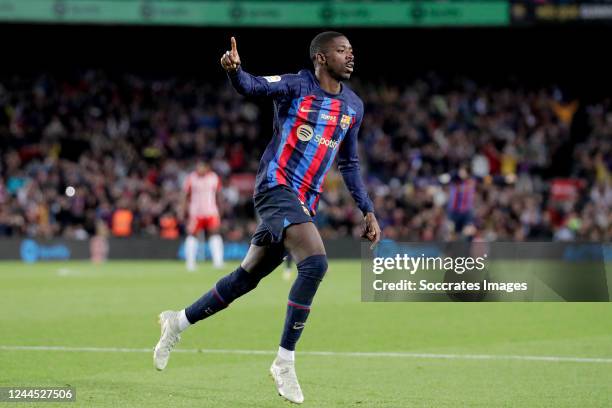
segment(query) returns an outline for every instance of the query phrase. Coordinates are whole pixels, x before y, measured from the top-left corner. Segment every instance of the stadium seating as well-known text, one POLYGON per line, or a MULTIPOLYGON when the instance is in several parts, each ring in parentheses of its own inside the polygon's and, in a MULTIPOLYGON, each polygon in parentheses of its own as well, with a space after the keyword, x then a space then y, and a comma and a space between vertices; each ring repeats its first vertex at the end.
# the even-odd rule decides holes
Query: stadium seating
MULTIPOLYGON (((48 76, 0 78, 0 236, 66 237, 86 240, 102 222, 112 230, 113 213, 121 208, 134 214, 130 234, 160 236, 160 219, 178 218, 181 183, 196 157, 207 157, 224 181, 223 232, 228 240, 248 239, 256 224, 248 189, 244 190, 244 177, 256 172, 261 153, 270 136, 261 129, 270 118, 260 113, 259 105, 236 94, 227 84, 212 84, 186 78, 153 79, 131 75, 111 77, 99 71, 91 71, 61 78, 48 76), (75 186, 75 195, 65 195, 67 186, 75 186)), ((611 176, 612 107, 609 100, 591 104, 565 100, 560 89, 498 89, 466 79, 450 81, 432 75, 398 86, 362 82, 353 84, 367 106, 360 137, 362 169, 385 236, 415 240, 449 240, 462 238, 452 229, 447 213, 449 181, 460 167, 469 168, 477 183, 472 234, 491 240, 578 240, 609 241, 612 236, 612 185, 611 176)), ((335 170, 328 175, 317 219, 323 237, 359 236, 361 218, 335 170)))

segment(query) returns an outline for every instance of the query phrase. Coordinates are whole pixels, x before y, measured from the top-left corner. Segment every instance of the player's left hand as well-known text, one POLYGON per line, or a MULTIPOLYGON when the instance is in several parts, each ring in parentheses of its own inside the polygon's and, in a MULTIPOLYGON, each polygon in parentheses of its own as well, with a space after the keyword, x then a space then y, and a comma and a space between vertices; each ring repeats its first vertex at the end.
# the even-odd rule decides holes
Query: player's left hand
POLYGON ((235 37, 231 37, 231 50, 227 51, 223 55, 220 60, 222 66, 226 71, 231 72, 235 72, 241 64, 241 61, 237 49, 237 45, 235 37))
POLYGON ((368 212, 364 218, 364 231, 361 237, 368 239, 372 244, 369 249, 373 249, 380 240, 381 238, 381 230, 378 223, 374 213, 368 212))

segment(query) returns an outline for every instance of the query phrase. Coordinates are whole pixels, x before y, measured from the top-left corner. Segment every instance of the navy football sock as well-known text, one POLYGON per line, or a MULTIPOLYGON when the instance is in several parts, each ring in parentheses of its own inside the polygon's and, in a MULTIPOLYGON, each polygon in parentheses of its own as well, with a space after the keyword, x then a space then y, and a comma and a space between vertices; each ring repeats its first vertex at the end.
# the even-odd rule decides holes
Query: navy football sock
POLYGON ((281 340, 280 346, 288 350, 295 350, 295 346, 301 334, 310 311, 311 304, 318 287, 326 272, 327 268, 327 259, 325 255, 313 255, 303 260, 297 264, 298 275, 290 291, 284 328, 281 340))
POLYGON ((198 321, 206 318, 227 307, 232 301, 254 289, 258 285, 259 281, 269 274, 281 263, 285 253, 284 247, 280 245, 268 247, 264 258, 254 266, 252 271, 248 272, 240 266, 233 272, 220 279, 211 290, 206 293, 189 307, 185 308, 185 314, 189 322, 193 324, 198 321))
POLYGON ((185 309, 185 314, 190 323, 194 323, 212 315, 217 312, 227 307, 232 301, 256 287, 258 282, 255 278, 240 266, 235 271, 223 277, 205 294, 190 306, 185 309))

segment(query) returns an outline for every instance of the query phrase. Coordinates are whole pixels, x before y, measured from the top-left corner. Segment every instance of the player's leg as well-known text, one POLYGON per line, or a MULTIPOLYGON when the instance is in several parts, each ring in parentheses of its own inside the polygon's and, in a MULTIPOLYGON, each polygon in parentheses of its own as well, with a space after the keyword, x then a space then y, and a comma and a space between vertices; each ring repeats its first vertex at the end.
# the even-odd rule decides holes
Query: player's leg
POLYGON ((277 356, 270 369, 280 395, 294 403, 302 403, 304 399, 295 370, 295 362, 294 350, 306 323, 314 296, 327 269, 327 260, 323 243, 318 231, 312 222, 306 222, 289 226, 285 231, 284 245, 296 261, 298 271, 297 277, 290 290, 284 327, 277 356))
MULTIPOLYGON (((289 294, 285 325, 281 341, 281 349, 293 352, 301 334, 310 311, 310 307, 319 285, 327 270, 327 259, 323 242, 317 229, 312 222, 290 225, 285 232, 284 245, 296 262, 298 271, 296 280, 293 284, 289 294)), ((294 353, 283 353, 287 356, 294 353)))
POLYGON ((189 271, 196 271, 196 262, 198 247, 198 243, 197 234, 202 228, 200 219, 196 217, 190 217, 187 230, 188 231, 188 235, 185 241, 185 249, 186 269, 189 271))
POLYGON ((181 311, 181 330, 196 322, 206 318, 225 308, 236 299, 254 289, 262 279, 274 270, 282 261, 286 249, 279 244, 274 244, 266 247, 251 245, 246 256, 239 267, 231 273, 222 278, 207 292, 190 306, 181 311))
POLYGON ((207 222, 207 235, 209 236, 208 240, 211 252, 212 261, 215 268, 222 268, 224 265, 224 253, 223 241, 222 237, 219 233, 220 221, 219 217, 214 216, 212 217, 208 217, 207 222))
POLYGON ((167 364, 170 352, 174 346, 180 339, 180 333, 191 325, 212 315, 228 306, 231 302, 255 288, 261 279, 269 274, 281 263, 286 251, 281 243, 264 246, 251 245, 247 254, 241 264, 236 270, 220 279, 212 288, 188 307, 178 312, 168 311, 160 313, 160 321, 162 332, 161 337, 155 348, 154 355, 154 365, 159 370, 163 370, 167 364))

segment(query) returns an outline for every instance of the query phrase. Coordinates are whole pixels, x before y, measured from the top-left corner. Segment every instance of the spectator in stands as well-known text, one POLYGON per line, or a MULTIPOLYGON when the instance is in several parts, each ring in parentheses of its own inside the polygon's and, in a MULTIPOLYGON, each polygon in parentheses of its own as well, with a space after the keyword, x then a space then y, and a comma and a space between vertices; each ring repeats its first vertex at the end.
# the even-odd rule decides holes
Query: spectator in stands
MULTIPOLYGON (((609 241, 612 237, 612 153, 612 101, 606 100, 587 105, 565 100, 559 90, 495 88, 469 80, 449 81, 430 75, 405 84, 355 83, 366 104, 361 138, 368 185, 385 236, 399 239, 426 240, 454 239, 450 213, 445 212, 459 197, 439 177, 454 172, 464 163, 479 180, 471 198, 474 233, 489 240, 569 239, 609 241), (552 178, 559 176, 581 185, 572 199, 560 204, 551 194, 552 178), (588 130, 579 134, 571 134, 573 116, 579 108, 587 115, 588 130), (511 176, 515 182, 505 185, 492 181, 511 176)), ((169 214, 178 208, 181 185, 194 157, 213 156, 212 168, 226 181, 237 173, 254 172, 268 135, 261 133, 258 106, 238 98, 226 85, 176 78, 150 80, 131 75, 112 78, 98 71, 88 71, 71 80, 44 75, 34 78, 0 79, 4 94, 0 101, 0 223, 0 236, 65 237, 83 239, 95 235, 96 222, 104 222, 116 235, 175 236, 175 228, 166 229, 169 214), (65 187, 74 185, 76 193, 69 197, 65 187)), ((317 220, 326 239, 359 234, 360 220, 335 170, 329 173, 317 220)), ((228 207, 220 230, 229 239, 244 239, 252 233, 253 213, 250 195, 228 182, 223 185, 228 207)))

